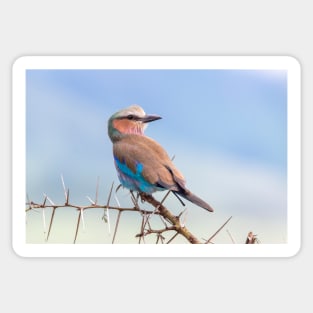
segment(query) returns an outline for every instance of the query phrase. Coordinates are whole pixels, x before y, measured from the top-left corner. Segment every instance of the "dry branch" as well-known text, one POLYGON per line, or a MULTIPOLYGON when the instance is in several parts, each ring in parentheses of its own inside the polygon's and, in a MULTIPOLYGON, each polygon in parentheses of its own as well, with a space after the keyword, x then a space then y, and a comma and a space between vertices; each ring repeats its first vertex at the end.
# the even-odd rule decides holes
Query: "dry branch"
POLYGON ((36 203, 27 199, 27 205, 26 212, 38 209, 52 208, 52 212, 49 225, 46 241, 48 241, 52 228, 53 222, 55 217, 56 209, 67 208, 75 208, 78 212, 78 217, 73 242, 76 243, 81 223, 84 229, 84 210, 99 208, 104 210, 104 215, 102 218, 108 225, 110 234, 110 221, 109 212, 112 210, 118 212, 114 228, 112 243, 115 243, 118 229, 122 214, 127 211, 137 213, 141 216, 141 221, 140 232, 135 236, 139 238, 139 243, 145 243, 145 238, 152 235, 156 236, 156 244, 160 243, 171 243, 179 235, 183 237, 191 244, 211 243, 211 241, 229 221, 231 217, 207 240, 201 241, 193 234, 191 233, 185 225, 185 218, 181 221, 184 210, 177 216, 172 213, 164 204, 164 203, 170 192, 167 192, 160 202, 151 195, 140 193, 135 195, 132 191, 130 194, 133 207, 121 207, 118 200, 116 193, 121 186, 117 186, 114 196, 118 205, 113 207, 111 201, 113 190, 113 183, 111 186, 107 200, 105 205, 98 204, 99 186, 99 179, 98 177, 96 189, 95 201, 87 197, 90 202, 90 205, 76 205, 70 202, 69 197, 69 189, 66 188, 63 177, 61 175, 62 185, 64 190, 65 204, 56 204, 45 194, 43 203, 36 203), (150 221, 153 216, 158 216, 163 223, 163 227, 158 229, 152 227, 150 221), (149 210, 143 209, 139 203, 139 199, 143 202, 150 204, 155 210, 149 210), (164 233, 174 233, 169 240, 165 241, 164 233))

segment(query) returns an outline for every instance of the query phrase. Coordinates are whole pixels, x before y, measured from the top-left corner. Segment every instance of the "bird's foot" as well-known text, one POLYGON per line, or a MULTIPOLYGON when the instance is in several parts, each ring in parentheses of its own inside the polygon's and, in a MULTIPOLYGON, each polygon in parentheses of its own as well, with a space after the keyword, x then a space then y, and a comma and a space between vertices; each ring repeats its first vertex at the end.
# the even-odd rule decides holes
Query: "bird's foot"
POLYGON ((137 196, 139 199, 139 195, 142 203, 146 202, 149 197, 149 196, 151 197, 149 194, 142 192, 138 192, 137 196))

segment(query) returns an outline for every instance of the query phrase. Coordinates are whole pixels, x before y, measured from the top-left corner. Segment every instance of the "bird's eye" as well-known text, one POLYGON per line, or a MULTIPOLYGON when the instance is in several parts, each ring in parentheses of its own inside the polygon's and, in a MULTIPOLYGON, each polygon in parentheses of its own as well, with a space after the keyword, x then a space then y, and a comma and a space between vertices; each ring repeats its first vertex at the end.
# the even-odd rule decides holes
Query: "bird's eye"
POLYGON ((127 116, 127 119, 130 120, 134 120, 135 118, 135 116, 131 114, 127 116))

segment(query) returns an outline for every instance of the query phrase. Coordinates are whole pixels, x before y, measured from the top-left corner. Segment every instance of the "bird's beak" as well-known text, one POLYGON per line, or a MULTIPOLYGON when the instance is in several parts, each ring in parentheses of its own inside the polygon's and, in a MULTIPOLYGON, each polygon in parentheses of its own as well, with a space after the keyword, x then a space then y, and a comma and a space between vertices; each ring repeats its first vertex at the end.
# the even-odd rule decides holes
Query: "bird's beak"
POLYGON ((140 119, 143 123, 147 123, 157 120, 161 119, 163 117, 161 117, 157 115, 145 115, 144 117, 140 119))

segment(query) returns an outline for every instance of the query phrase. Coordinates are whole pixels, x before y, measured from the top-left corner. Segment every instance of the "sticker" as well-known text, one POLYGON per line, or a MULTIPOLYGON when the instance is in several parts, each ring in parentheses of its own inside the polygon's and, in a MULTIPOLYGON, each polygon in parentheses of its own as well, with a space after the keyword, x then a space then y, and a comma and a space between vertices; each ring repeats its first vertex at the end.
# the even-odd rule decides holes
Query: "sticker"
POLYGON ((301 131, 300 66, 297 60, 288 56, 25 56, 16 60, 13 66, 13 249, 18 255, 26 257, 293 257, 300 250, 301 190, 301 131), (153 194, 139 195, 138 190, 153 194))

